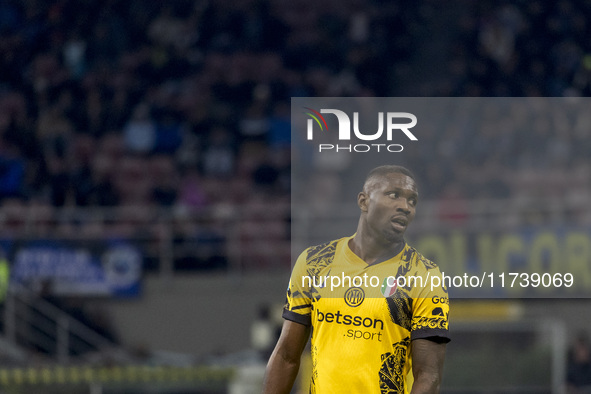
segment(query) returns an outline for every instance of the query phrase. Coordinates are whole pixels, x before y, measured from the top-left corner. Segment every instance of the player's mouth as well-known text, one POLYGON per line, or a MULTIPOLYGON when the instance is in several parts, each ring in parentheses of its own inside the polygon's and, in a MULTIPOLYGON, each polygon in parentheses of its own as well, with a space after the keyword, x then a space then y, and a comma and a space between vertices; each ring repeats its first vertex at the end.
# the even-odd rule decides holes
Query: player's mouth
POLYGON ((399 231, 404 231, 408 225, 408 220, 406 217, 402 216, 398 216, 391 218, 391 223, 394 228, 399 231))

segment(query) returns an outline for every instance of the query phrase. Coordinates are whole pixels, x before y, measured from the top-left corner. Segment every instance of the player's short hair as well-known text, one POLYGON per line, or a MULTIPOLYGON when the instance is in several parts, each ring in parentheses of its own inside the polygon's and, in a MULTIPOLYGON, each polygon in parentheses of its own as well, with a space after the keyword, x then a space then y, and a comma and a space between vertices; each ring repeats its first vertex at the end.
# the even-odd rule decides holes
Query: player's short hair
POLYGON ((398 165, 383 165, 375 168, 370 171, 366 177, 364 184, 364 190, 368 182, 373 178, 382 177, 392 173, 399 173, 407 176, 411 178, 416 184, 416 179, 413 173, 408 169, 402 166, 398 165))

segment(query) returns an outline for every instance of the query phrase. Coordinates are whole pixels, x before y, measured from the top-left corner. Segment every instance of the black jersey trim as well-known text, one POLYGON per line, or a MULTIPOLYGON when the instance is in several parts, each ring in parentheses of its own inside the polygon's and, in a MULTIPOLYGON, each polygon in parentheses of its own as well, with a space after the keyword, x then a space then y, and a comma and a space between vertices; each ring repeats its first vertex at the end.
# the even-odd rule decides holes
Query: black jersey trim
POLYGON ((444 329, 438 329, 427 328, 415 330, 411 332, 411 340, 420 339, 428 339, 431 337, 435 337, 439 338, 435 341, 442 343, 446 343, 451 341, 450 335, 448 330, 444 329))
POLYGON ((300 305, 292 307, 291 310, 293 311, 301 309, 309 308, 313 305, 311 304, 306 304, 304 305, 300 305))
POLYGON ((295 312, 284 309, 282 315, 283 318, 287 320, 293 321, 300 324, 307 326, 311 326, 312 322, 311 321, 311 316, 309 315, 302 315, 295 312))

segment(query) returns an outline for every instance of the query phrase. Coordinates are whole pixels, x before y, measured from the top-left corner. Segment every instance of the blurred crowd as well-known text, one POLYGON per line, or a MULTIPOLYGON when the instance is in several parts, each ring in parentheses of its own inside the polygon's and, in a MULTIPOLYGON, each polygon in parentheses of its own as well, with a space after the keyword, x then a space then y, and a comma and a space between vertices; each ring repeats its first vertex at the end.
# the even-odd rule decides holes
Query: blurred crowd
MULTIPOLYGON (((383 0, 178 0, 159 2, 136 0, 2 0, 0 6, 0 195, 6 236, 19 227, 19 216, 25 208, 35 208, 37 217, 48 218, 56 208, 87 207, 135 207, 126 223, 109 229, 127 235, 139 233, 148 212, 170 207, 178 216, 214 212, 223 218, 246 214, 241 229, 245 239, 264 231, 281 243, 289 238, 290 154, 290 96, 588 96, 591 91, 590 15, 591 2, 580 0, 495 2, 458 1, 446 14, 438 2, 391 2, 383 0), (423 56, 426 44, 442 49, 430 59, 423 56), (438 26, 442 33, 429 38, 422 25, 438 26), (281 213, 269 222, 258 220, 268 211, 281 213), (437 62, 438 73, 421 73, 437 62), (243 209, 251 205, 265 208, 243 209)), ((413 170, 430 189, 430 199, 491 197, 504 198, 518 194, 517 183, 497 174, 520 172, 529 180, 541 175, 534 187, 544 183, 544 171, 576 173, 583 189, 588 191, 590 134, 588 113, 577 120, 578 128, 552 127, 561 121, 560 115, 542 111, 540 119, 523 118, 519 127, 497 127, 473 132, 474 128, 450 128, 425 140, 422 157, 444 157, 450 160, 424 161, 413 170), (531 133, 526 125, 537 121, 539 132, 531 133)), ((105 227, 67 222, 44 218, 48 233, 67 235, 103 231, 105 227)), ((178 220, 178 243, 191 236, 209 240, 223 238, 216 222, 204 235, 195 224, 178 220)))

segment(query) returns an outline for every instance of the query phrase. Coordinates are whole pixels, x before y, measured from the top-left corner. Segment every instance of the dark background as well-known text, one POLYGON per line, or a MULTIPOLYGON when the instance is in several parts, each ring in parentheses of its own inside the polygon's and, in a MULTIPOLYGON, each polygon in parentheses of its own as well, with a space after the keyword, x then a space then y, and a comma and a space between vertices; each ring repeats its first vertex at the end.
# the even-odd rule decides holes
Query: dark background
MULTIPOLYGON (((591 1, 449 1, 396 2, 375 0, 319 1, 304 0, 150 1, 139 0, 21 1, 2 0, 0 6, 0 234, 7 250, 24 239, 58 239, 84 244, 89 240, 127 240, 143 253, 142 295, 132 300, 56 295, 48 277, 29 284, 36 294, 85 319, 115 336, 122 347, 137 354, 188 353, 193 362, 219 357, 232 366, 251 356, 230 356, 254 347, 249 331, 256 320, 275 324, 291 264, 291 154, 290 105, 291 97, 587 97, 591 92, 591 1)), ((528 113, 517 107, 511 113, 485 112, 481 123, 466 114, 465 121, 429 134, 411 160, 427 203, 424 220, 439 229, 482 229, 502 216, 515 229, 578 226, 588 232, 591 215, 586 203, 591 195, 591 117, 584 111, 571 113, 540 108, 528 113)), ((489 381, 472 382, 450 354, 448 389, 467 387, 480 392, 516 392, 526 386, 548 391, 549 375, 558 376, 554 388, 566 382, 567 348, 585 321, 589 305, 576 300, 556 307, 570 317, 549 313, 545 316, 558 323, 551 350, 543 345, 547 337, 535 330, 547 304, 480 305, 457 315, 466 340, 455 345, 474 356, 472 365, 484 365, 474 377, 512 358, 499 350, 499 342, 525 355, 511 373, 502 370, 489 381), (524 320, 530 342, 516 335, 483 341, 487 335, 477 312, 486 308, 499 312, 494 324, 508 322, 513 333, 524 320), (538 352, 560 355, 536 373, 529 371, 538 352), (475 342, 484 347, 469 353, 475 342), (522 353, 518 344, 532 345, 522 353), (576 328, 569 323, 583 316, 576 328)), ((320 175, 310 193, 313 197, 336 192, 332 179, 320 175)), ((27 357, 23 365, 32 365, 46 353, 22 341, 27 357)), ((586 384, 584 341, 579 372, 572 384, 586 384)), ((328 164, 338 174, 347 168, 337 161, 328 164)))

